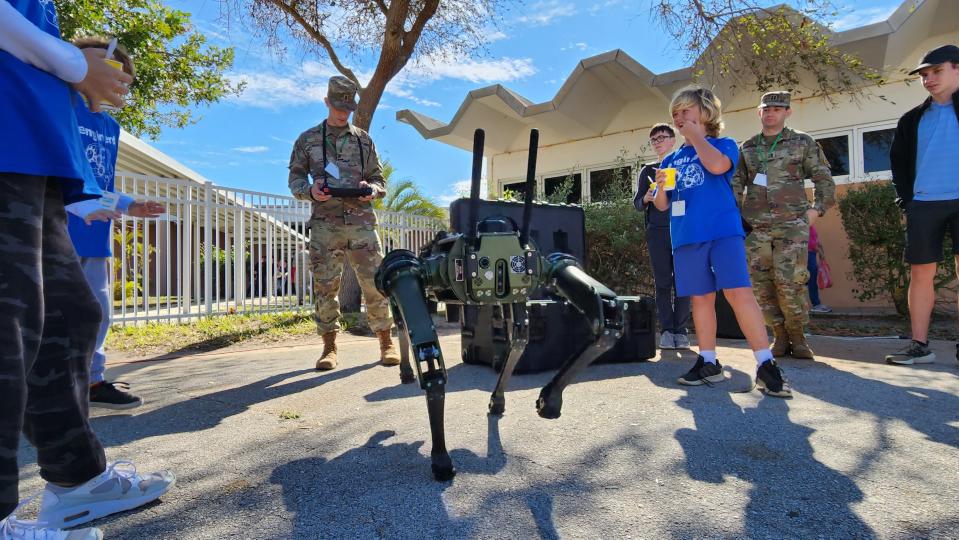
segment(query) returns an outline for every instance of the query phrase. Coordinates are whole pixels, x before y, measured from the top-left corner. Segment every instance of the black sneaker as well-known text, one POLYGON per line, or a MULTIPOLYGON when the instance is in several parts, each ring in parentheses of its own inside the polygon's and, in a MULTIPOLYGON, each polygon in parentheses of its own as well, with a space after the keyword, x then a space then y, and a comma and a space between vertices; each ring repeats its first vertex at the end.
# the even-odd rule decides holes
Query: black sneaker
POLYGON ((759 390, 767 395, 776 397, 787 398, 792 398, 792 391, 787 381, 783 375, 782 369, 776 364, 775 360, 766 360, 757 370, 756 381, 756 385, 759 390))
POLYGON ((694 386, 721 382, 725 380, 721 364, 717 360, 715 364, 705 362, 703 357, 699 355, 695 364, 688 372, 678 379, 678 383, 682 385, 694 386))
POLYGON ((913 339, 908 347, 894 354, 886 355, 885 359, 887 363, 899 365, 928 364, 933 363, 935 359, 935 355, 927 344, 926 345, 913 339))
POLYGON ((128 383, 118 381, 114 382, 102 381, 91 386, 89 393, 90 405, 94 407, 118 410, 123 410, 136 408, 141 406, 143 402, 142 398, 125 391, 130 388, 128 383), (117 388, 117 385, 122 385, 123 389, 117 388))

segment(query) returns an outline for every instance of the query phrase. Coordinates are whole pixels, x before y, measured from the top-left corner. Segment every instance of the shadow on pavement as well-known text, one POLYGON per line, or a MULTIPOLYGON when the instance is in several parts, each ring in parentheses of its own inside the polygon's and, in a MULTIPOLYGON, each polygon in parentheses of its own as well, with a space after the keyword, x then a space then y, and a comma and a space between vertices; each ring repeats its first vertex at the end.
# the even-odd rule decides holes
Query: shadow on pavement
POLYGON ((105 446, 123 445, 139 439, 161 435, 202 431, 215 427, 227 418, 247 411, 252 405, 309 390, 330 382, 348 377, 375 367, 378 363, 370 363, 342 369, 280 385, 285 380, 316 372, 312 369, 303 369, 275 375, 251 383, 174 402, 159 408, 135 415, 111 415, 92 418, 91 423, 105 446))
MULTIPOLYGON (((677 401, 679 405, 692 411, 696 428, 680 428, 675 435, 685 455, 687 473, 692 480, 722 485, 730 475, 751 484, 744 516, 745 535, 752 538, 811 537, 827 529, 836 537, 850 538, 873 537, 873 532, 854 512, 852 505, 863 499, 863 494, 853 480, 815 460, 809 437, 815 430, 790 422, 788 401, 764 397, 755 408, 742 408, 733 401, 730 393, 716 389, 696 388, 677 401)), ((674 534, 684 537, 710 536, 710 528, 694 519, 680 524, 674 534)))

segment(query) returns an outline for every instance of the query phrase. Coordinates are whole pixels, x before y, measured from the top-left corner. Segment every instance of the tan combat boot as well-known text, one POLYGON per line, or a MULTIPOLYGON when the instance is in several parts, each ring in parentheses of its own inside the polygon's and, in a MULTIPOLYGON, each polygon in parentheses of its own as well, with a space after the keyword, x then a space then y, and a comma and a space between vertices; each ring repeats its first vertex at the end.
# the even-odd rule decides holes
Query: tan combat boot
POLYGON ((392 342, 390 329, 377 332, 377 335, 380 343, 381 357, 382 364, 386 366, 392 366, 399 365, 401 361, 399 352, 392 342))
POLYGON ((773 335, 774 339, 771 347, 771 351, 774 357, 781 357, 789 355, 790 343, 790 339, 785 327, 781 324, 773 326, 773 335))
POLYGON ((787 331, 791 345, 791 357, 798 359, 814 359, 814 353, 806 341, 802 325, 791 325, 787 327, 787 331))
POLYGON ((334 369, 337 365, 337 350, 335 342, 337 331, 332 331, 322 335, 322 337, 324 344, 322 355, 316 362, 316 370, 323 371, 334 369))

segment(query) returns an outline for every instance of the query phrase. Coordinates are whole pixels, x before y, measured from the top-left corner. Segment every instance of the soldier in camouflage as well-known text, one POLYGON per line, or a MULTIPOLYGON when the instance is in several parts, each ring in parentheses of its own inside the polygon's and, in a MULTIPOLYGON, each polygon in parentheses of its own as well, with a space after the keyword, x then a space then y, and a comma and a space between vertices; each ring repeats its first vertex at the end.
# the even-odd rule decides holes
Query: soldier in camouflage
POLYGON ((784 127, 786 120, 791 114, 789 91, 764 93, 759 106, 762 132, 742 143, 739 162, 733 180, 734 194, 741 207, 743 217, 754 228, 746 240, 746 245, 754 291, 764 314, 766 324, 774 329, 773 355, 812 359, 814 354, 805 340, 804 328, 808 320, 809 302, 806 284, 810 276, 807 267, 807 246, 810 226, 835 203, 835 186, 826 158, 815 140, 807 134, 784 127), (814 184, 815 202, 810 206, 804 187, 804 179, 811 179, 814 184))
POLYGON ((376 219, 371 200, 385 196, 386 187, 374 144, 368 133, 350 124, 349 116, 356 108, 357 85, 345 77, 335 76, 329 80, 328 96, 324 100, 329 110, 328 119, 300 135, 294 145, 289 166, 289 188, 296 199, 313 201, 310 223, 310 245, 309 254, 315 305, 314 319, 324 342, 323 351, 315 366, 319 370, 335 369, 337 363, 335 342, 340 313, 338 295, 344 261, 348 258, 357 276, 365 301, 369 325, 379 338, 383 365, 399 365, 400 358, 391 338, 392 321, 388 301, 376 289, 373 276, 382 259, 381 243, 376 231, 376 219), (324 186, 343 188, 371 187, 373 195, 357 198, 334 198, 322 192, 324 186))

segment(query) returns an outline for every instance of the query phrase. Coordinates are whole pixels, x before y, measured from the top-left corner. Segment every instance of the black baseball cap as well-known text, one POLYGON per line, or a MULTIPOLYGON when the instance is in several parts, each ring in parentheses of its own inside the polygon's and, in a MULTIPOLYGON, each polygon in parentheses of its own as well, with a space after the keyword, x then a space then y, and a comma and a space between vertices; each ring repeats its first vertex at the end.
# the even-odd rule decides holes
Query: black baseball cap
POLYGON ((959 63, 959 47, 950 44, 939 47, 930 51, 924 55, 919 65, 913 70, 908 73, 914 75, 924 68, 948 62, 959 63))

